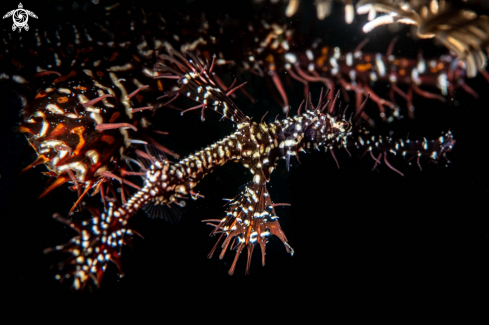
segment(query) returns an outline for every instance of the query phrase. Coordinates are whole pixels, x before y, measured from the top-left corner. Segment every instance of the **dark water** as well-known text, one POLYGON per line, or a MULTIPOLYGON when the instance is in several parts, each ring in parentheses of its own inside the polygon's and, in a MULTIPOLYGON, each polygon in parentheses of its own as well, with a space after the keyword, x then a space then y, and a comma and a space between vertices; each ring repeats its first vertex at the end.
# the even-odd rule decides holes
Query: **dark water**
MULTIPOLYGON (((489 248, 489 179, 487 168, 489 84, 481 76, 466 82, 481 95, 478 100, 458 90, 452 106, 416 96, 416 121, 405 119, 379 130, 394 129, 394 136, 405 137, 409 131, 411 139, 434 138, 450 127, 458 143, 448 156, 452 163, 447 167, 422 162, 423 171, 399 158, 390 158, 390 162, 406 175, 402 178, 384 165, 372 172, 373 162, 368 155, 360 160, 361 152, 336 152, 341 168, 337 169, 332 156, 324 153, 300 154, 301 163, 294 162, 289 173, 282 162, 272 176, 269 189, 274 202, 291 203, 291 207, 276 208, 284 230, 296 254, 291 258, 276 237, 268 244, 267 265, 262 268, 257 248, 252 262, 251 275, 244 276, 245 254, 241 258, 234 276, 226 274, 235 254, 229 251, 224 260, 205 258, 217 239, 207 237, 212 229, 200 220, 223 217, 223 198, 235 197, 239 187, 251 178, 250 174, 237 164, 222 167, 205 179, 198 188, 206 199, 189 202, 181 223, 174 226, 161 220, 149 220, 142 212, 134 217, 136 228, 146 239, 135 239, 133 250, 125 247, 122 260, 125 278, 119 279, 115 265, 109 266, 100 288, 73 295, 68 287, 55 281, 50 265, 63 259, 62 254, 43 255, 42 250, 68 241, 74 233, 51 218, 54 212, 67 213, 77 196, 62 186, 42 200, 35 198, 43 190, 46 179, 38 168, 21 176, 15 175, 24 164, 20 157, 27 144, 24 137, 11 131, 19 120, 16 102, 7 89, 2 89, 0 158, 0 201, 3 285, 10 310, 51 309, 58 305, 84 311, 106 305, 115 306, 109 314, 122 314, 141 303, 154 302, 160 309, 148 308, 151 315, 154 311, 171 312, 178 306, 190 309, 197 305, 208 307, 208 315, 219 315, 219 308, 240 309, 271 305, 298 306, 316 316, 327 310, 354 310, 366 305, 380 310, 395 306, 408 309, 431 308, 447 301, 457 305, 467 297, 487 289, 487 259, 489 248)), ((154 122, 161 130, 169 131, 173 150, 185 154, 200 148, 231 132, 232 124, 209 112, 203 124, 196 113, 180 117, 174 110, 160 113, 154 122)), ((358 22, 351 25, 344 24, 341 8, 336 7, 336 14, 322 22, 316 22, 312 9, 305 5, 304 11, 288 21, 301 33, 317 35, 332 45, 351 50, 365 37, 358 22)), ((24 1, 24 7, 39 15, 29 24, 39 28, 56 20, 90 21, 96 17, 94 5, 70 8, 67 2, 24 1)), ((217 11, 252 19, 253 7, 244 0, 235 5, 200 1, 175 2, 147 5, 149 9, 166 11, 201 10, 213 14, 217 11)), ((279 108, 262 79, 256 77, 247 89, 258 101, 254 105, 242 95, 235 102, 248 114, 258 118, 267 110, 276 112, 279 108)), ((405 35, 410 29, 402 29, 396 55, 415 56, 420 48, 428 58, 446 51, 430 42, 418 42, 405 35)), ((387 29, 380 28, 371 34, 367 50, 384 52, 393 36, 387 29)), ((279 6, 267 8, 273 17, 280 17, 283 9, 279 6)), ((4 13, 18 6, 15 1, 0 5, 4 13)), ((388 96, 386 85, 375 85, 379 95, 388 96)), ((300 102, 300 90, 291 96, 293 108, 300 102)), ((11 22, 4 20, 1 33, 10 32, 11 22)), ((320 86, 310 89, 318 96, 320 86)), ((20 318, 33 316, 19 313, 20 318)), ((481 301, 474 301, 474 309, 481 301)))

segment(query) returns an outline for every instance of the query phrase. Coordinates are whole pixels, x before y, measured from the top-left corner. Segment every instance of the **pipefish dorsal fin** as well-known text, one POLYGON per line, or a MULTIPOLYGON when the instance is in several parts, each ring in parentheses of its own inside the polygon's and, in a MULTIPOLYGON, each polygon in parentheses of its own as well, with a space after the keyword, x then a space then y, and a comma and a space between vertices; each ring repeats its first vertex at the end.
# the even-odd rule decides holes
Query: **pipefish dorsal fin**
POLYGON ((182 95, 194 100, 201 104, 183 111, 182 114, 191 110, 202 109, 202 118, 204 118, 204 112, 205 108, 209 108, 226 118, 238 124, 249 122, 249 119, 232 100, 229 96, 237 90, 245 85, 245 83, 235 86, 236 80, 233 83, 227 90, 222 89, 211 77, 214 64, 215 55, 212 62, 207 61, 204 63, 192 53, 187 51, 188 59, 181 53, 173 49, 168 49, 169 55, 164 54, 160 55, 160 59, 168 62, 168 66, 160 63, 158 67, 161 71, 169 72, 170 73, 159 77, 164 78, 173 78, 178 77, 180 86, 175 88, 166 94, 177 96, 182 95))

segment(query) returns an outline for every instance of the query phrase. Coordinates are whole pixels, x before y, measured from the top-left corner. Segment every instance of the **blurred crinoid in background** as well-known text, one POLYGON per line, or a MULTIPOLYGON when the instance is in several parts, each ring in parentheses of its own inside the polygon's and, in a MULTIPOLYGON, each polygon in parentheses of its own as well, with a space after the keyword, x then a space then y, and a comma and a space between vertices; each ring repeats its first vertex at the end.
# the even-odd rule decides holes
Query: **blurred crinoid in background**
POLYGON ((397 0, 360 0, 357 5, 357 14, 368 14, 369 22, 365 24, 363 28, 364 32, 369 32, 378 26, 396 23, 415 25, 417 36, 424 39, 429 38, 436 38, 449 49, 454 51, 460 59, 465 61, 468 77, 475 77, 478 71, 482 72, 486 78, 489 78, 485 69, 487 62, 487 53, 489 53, 489 8, 489 2, 478 1, 420 0, 401 1, 397 0), (387 13, 378 17, 377 13, 387 13))

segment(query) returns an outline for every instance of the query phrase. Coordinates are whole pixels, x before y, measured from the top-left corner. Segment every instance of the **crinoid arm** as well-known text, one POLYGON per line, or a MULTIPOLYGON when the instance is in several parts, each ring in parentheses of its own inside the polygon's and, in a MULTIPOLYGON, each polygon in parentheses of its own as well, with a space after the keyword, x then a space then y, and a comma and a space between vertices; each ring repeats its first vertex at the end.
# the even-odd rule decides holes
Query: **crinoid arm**
POLYGON ((262 265, 265 265, 266 245, 271 235, 277 236, 285 246, 287 252, 293 255, 294 251, 288 243, 287 239, 281 227, 268 191, 265 184, 250 183, 245 186, 244 190, 229 202, 225 217, 221 220, 203 220, 216 228, 211 232, 211 236, 221 234, 216 244, 207 257, 211 258, 219 243, 223 237, 222 250, 218 258, 223 258, 228 248, 237 251, 234 260, 228 273, 231 275, 234 273, 238 259, 243 249, 247 248, 248 252, 246 274, 250 274, 251 257, 256 244, 261 247, 262 265), (217 225, 212 223, 217 221, 217 225))
POLYGON ((82 290, 91 279, 98 288, 100 286, 103 275, 110 261, 116 264, 122 277, 123 274, 121 268, 121 249, 123 244, 131 245, 133 232, 127 225, 126 213, 110 201, 108 210, 100 215, 94 215, 92 219, 83 221, 74 222, 64 218, 57 214, 52 217, 78 231, 78 235, 72 238, 68 243, 51 248, 46 249, 45 253, 56 251, 69 253, 71 255, 63 262, 58 264, 58 269, 62 272, 56 275, 56 279, 62 281, 67 280, 72 281, 72 285, 75 290, 82 290))

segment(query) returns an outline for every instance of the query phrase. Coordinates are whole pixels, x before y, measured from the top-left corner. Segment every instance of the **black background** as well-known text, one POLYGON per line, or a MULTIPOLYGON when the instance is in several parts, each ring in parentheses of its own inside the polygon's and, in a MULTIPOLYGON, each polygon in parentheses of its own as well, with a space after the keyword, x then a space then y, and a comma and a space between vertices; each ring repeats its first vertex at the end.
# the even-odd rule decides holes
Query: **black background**
MULTIPOLYGON (((399 158, 390 157, 390 162, 406 175, 401 177, 383 165, 371 172, 373 162, 368 155, 358 160, 362 152, 337 152, 341 168, 337 169, 329 153, 300 154, 301 164, 295 162, 288 173, 282 161, 272 177, 269 187, 274 202, 291 203, 291 207, 277 208, 285 232, 296 254, 291 258, 276 237, 268 246, 267 265, 263 269, 256 249, 250 276, 244 276, 245 254, 241 258, 234 276, 226 274, 235 254, 229 251, 224 260, 205 258, 217 239, 207 237, 212 228, 199 221, 223 216, 222 198, 233 197, 251 177, 244 168, 235 164, 222 167, 206 178, 197 188, 206 199, 189 202, 181 223, 176 225, 147 218, 142 212, 134 217, 135 228, 146 238, 134 240, 134 249, 124 248, 122 261, 125 277, 119 279, 115 265, 111 265, 104 276, 101 288, 74 294, 66 284, 58 284, 49 266, 63 259, 62 254, 43 255, 43 249, 68 241, 75 233, 50 217, 56 212, 67 213, 77 196, 62 186, 42 200, 36 199, 47 181, 38 169, 17 177, 18 170, 27 163, 20 158, 28 142, 11 130, 19 122, 18 109, 7 89, 2 89, 3 102, 0 108, 0 210, 3 283, 10 311, 28 310, 33 307, 48 311, 61 306, 70 310, 84 312, 107 306, 107 315, 123 315, 140 303, 154 302, 159 308, 136 309, 139 313, 174 312, 174 307, 206 307, 208 316, 219 315, 224 309, 236 310, 258 308, 278 312, 271 306, 296 307, 310 315, 323 315, 323 311, 351 311, 367 306, 376 310, 398 307, 405 311, 460 305, 468 301, 475 311, 486 304, 484 300, 471 298, 487 291, 489 235, 489 180, 487 169, 489 83, 480 76, 466 82, 480 94, 478 101, 459 89, 450 105, 416 96, 416 120, 405 119, 386 127, 380 126, 378 133, 392 128, 395 136, 404 137, 409 133, 411 139, 432 139, 451 128, 458 143, 448 156, 452 163, 447 167, 422 162, 423 171, 399 158)), ((176 111, 166 111, 156 116, 154 123, 162 130, 170 132, 170 144, 177 153, 188 154, 230 133, 232 125, 228 121, 217 123, 219 117, 209 112, 203 124, 195 113, 180 117, 176 111)), ((365 36, 361 31, 361 23, 344 24, 342 7, 334 7, 334 15, 323 22, 317 22, 312 9, 306 6, 289 21, 303 32, 314 33, 344 50, 352 50, 365 36)), ((55 21, 89 21, 95 17, 91 8, 70 7, 69 2, 23 1, 24 7, 36 13, 40 19, 29 19, 30 28, 40 28, 55 21)), ((219 11, 252 19, 252 6, 245 1, 226 3, 168 1, 148 7, 170 13, 181 10, 219 11)), ((257 79, 247 88, 258 101, 254 106, 245 98, 238 98, 237 103, 248 114, 258 118, 268 110, 279 110, 264 81, 257 79)), ((421 49, 428 58, 447 52, 430 41, 418 42, 405 35, 410 29, 401 29, 394 54, 413 56, 421 49)), ((364 51, 385 52, 393 34, 385 28, 378 28, 368 36, 372 39, 364 51)), ((6 1, 0 5, 3 13, 16 8, 18 2, 6 1)), ((2 34, 11 30, 11 20, 2 21, 2 34)), ((387 85, 376 85, 375 91, 386 97, 387 85)), ((279 5, 263 9, 282 14, 283 6, 279 5)), ((301 99, 299 87, 292 102, 294 109, 301 99)), ((20 318, 31 318, 30 313, 19 313, 20 318)), ((371 102, 369 110, 375 114, 375 104, 371 102)), ((225 46, 240 46, 238 40, 225 46)), ((311 90, 318 96, 319 86, 311 90)))

